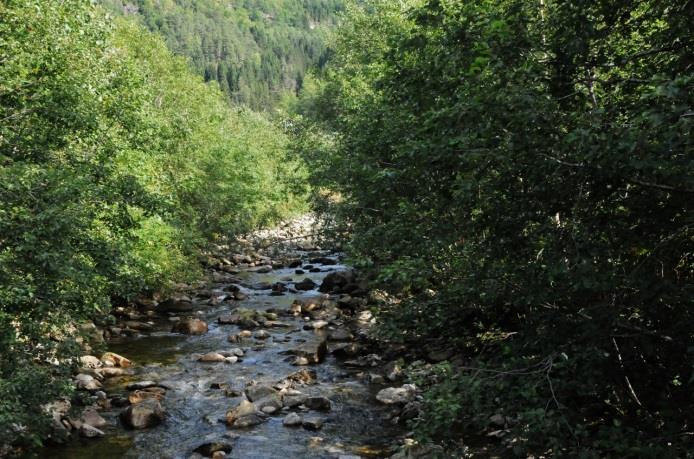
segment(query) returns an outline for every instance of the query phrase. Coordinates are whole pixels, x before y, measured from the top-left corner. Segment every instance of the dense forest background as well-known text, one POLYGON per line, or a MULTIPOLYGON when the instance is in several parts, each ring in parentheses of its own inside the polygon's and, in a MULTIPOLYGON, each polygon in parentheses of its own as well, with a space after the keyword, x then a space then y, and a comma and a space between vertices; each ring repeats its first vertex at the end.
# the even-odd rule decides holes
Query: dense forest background
POLYGON ((135 1, 113 0, 101 0, 114 13, 137 17, 150 30, 163 36, 170 50, 177 55, 187 56, 198 73, 204 75, 205 81, 216 81, 221 89, 234 103, 246 105, 257 110, 267 110, 297 94, 309 69, 323 66, 328 55, 326 38, 344 4, 344 0, 242 0, 233 2, 216 0, 139 0, 135 1))

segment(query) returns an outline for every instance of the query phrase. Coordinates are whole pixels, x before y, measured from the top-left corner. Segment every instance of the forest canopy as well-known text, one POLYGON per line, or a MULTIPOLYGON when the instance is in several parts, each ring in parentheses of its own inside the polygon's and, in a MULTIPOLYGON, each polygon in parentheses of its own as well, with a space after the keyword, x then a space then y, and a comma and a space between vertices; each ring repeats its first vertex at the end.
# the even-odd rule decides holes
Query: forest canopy
POLYGON ((190 58, 194 69, 208 81, 217 81, 221 89, 234 103, 246 105, 254 109, 266 110, 295 95, 301 88, 306 73, 313 67, 322 67, 328 55, 326 39, 329 30, 333 27, 344 4, 344 0, 244 0, 229 2, 214 0, 171 0, 163 1, 141 0, 132 1, 118 0, 99 0, 115 13, 138 18, 148 29, 161 35, 173 53, 190 58))

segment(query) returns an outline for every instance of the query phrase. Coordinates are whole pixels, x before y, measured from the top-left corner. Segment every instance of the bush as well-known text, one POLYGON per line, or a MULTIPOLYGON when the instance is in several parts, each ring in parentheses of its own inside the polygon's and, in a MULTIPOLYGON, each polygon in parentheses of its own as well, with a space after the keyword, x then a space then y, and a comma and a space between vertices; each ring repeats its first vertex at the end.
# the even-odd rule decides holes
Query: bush
POLYGON ((311 163, 321 208, 330 210, 355 257, 374 269, 403 300, 382 310, 379 321, 392 339, 456 347, 466 364, 486 371, 460 370, 428 393, 433 413, 415 424, 421 439, 456 441, 450 432, 489 418, 501 407, 513 419, 512 434, 518 454, 553 454, 558 456, 615 457, 685 454, 694 372, 688 358, 694 348, 691 308, 694 240, 690 218, 693 180, 692 117, 694 75, 691 68, 691 6, 652 1, 635 4, 609 0, 594 2, 462 2, 432 0, 420 2, 371 1, 354 8, 337 36, 335 56, 317 92, 299 106, 323 116, 298 135, 298 148, 311 163))
POLYGON ((184 59, 173 57, 161 40, 124 20, 116 23, 89 0, 69 0, 58 2, 11 0, 0 4, 0 251, 0 444, 34 445, 46 434, 47 420, 39 417, 40 406, 68 391, 69 360, 78 350, 69 331, 73 324, 109 314, 111 298, 129 298, 140 292, 167 289, 175 282, 192 279, 198 272, 197 254, 207 241, 248 230, 296 211, 302 204, 302 190, 295 192, 290 183, 302 174, 296 163, 286 160, 284 133, 259 116, 229 107, 218 88, 191 74, 184 59))

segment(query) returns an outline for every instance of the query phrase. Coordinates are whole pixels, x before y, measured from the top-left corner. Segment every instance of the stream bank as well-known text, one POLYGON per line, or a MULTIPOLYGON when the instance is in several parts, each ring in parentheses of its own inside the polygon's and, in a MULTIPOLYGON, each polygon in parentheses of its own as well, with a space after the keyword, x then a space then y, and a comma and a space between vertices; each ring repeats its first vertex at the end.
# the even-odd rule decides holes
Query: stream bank
POLYGON ((401 383, 399 368, 366 337, 372 319, 367 307, 370 294, 337 252, 319 247, 304 235, 309 233, 313 222, 305 217, 276 230, 257 233, 234 247, 221 247, 205 261, 206 281, 182 289, 177 295, 164 301, 142 300, 138 304, 114 309, 118 322, 108 329, 107 356, 83 356, 81 373, 76 377, 80 398, 88 408, 81 416, 54 410, 56 422, 74 435, 68 443, 45 449, 42 457, 67 458, 203 458, 323 458, 390 457, 404 438, 403 417, 416 414, 416 388, 401 383))

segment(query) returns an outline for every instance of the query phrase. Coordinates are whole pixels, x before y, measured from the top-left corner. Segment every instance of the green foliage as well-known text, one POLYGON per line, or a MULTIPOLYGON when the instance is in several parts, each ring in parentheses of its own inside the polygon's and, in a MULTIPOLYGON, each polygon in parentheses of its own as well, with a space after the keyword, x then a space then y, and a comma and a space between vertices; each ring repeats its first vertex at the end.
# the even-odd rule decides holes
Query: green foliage
POLYGON ((165 290, 175 282, 190 279, 197 275, 196 253, 207 240, 232 235, 270 222, 302 208, 301 168, 285 156, 286 135, 259 115, 231 108, 216 84, 207 84, 190 72, 184 59, 173 57, 161 39, 122 19, 116 23, 88 0, 69 0, 58 2, 11 0, 0 3, 0 448, 7 444, 23 447, 38 444, 50 425, 41 415, 42 405, 69 391, 69 362, 78 350, 74 337, 74 325, 108 313, 112 297, 128 298, 142 291, 165 290))
POLYGON ((220 2, 216 0, 135 1, 115 0, 101 0, 102 4, 118 14, 137 15, 147 28, 162 35, 172 52, 189 57, 196 71, 208 81, 216 81, 222 90, 233 102, 246 105, 254 109, 268 109, 276 106, 289 94, 293 95, 300 89, 307 70, 316 65, 321 66, 327 58, 325 39, 326 31, 334 25, 338 13, 342 8, 343 0, 245 0, 230 2, 220 2))
POLYGON ((593 457, 683 456, 687 446, 694 369, 691 364, 694 237, 691 216, 694 188, 692 135, 694 80, 692 69, 692 4, 655 1, 532 2, 523 0, 468 2, 441 0, 392 2, 374 0, 350 8, 348 19, 336 34, 335 55, 316 87, 298 105, 296 147, 311 163, 319 209, 330 212, 356 258, 373 267, 404 300, 381 311, 380 320, 393 339, 456 346, 471 366, 499 372, 488 378, 485 371, 464 370, 432 388, 428 396, 432 409, 414 426, 422 439, 454 442, 453 430, 481 425, 500 409, 511 418, 516 453, 593 457))

